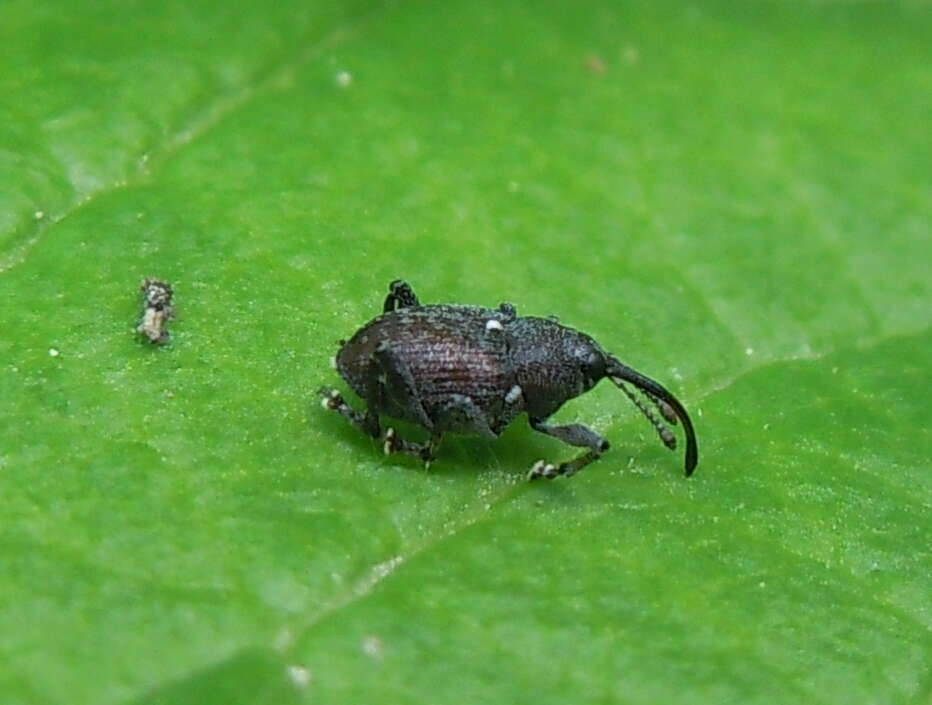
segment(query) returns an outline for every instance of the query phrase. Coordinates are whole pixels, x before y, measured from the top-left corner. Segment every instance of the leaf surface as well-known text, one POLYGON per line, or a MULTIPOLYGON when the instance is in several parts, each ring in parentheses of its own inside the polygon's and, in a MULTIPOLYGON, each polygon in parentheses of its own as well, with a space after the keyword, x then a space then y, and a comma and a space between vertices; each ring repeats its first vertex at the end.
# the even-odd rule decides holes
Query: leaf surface
POLYGON ((226 4, 7 3, 0 85, 0 490, 6 517, 0 532, 0 692, 7 703, 461 702, 920 703, 932 694, 932 496, 930 411, 932 157, 928 132, 932 15, 915 3, 576 3, 248 3, 226 4), (692 480, 618 391, 604 385, 560 411, 558 420, 588 423, 612 440, 612 453, 571 480, 527 485, 522 475, 536 459, 565 460, 573 451, 516 423, 497 442, 451 437, 429 475, 408 460, 392 458, 316 403, 315 389, 339 382, 327 363, 337 343, 378 312, 388 281, 408 278, 424 302, 515 303, 523 315, 558 315, 676 392, 692 413, 700 438, 700 466, 692 480), (165 277, 177 291, 171 344, 159 349, 134 338, 143 276, 165 277))

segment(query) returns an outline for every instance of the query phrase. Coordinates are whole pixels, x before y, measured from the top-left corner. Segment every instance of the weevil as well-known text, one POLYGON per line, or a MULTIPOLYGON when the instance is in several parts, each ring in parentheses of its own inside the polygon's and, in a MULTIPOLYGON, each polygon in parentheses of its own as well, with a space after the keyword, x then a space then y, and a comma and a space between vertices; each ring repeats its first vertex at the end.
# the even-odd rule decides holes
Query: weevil
POLYGON ((620 388, 654 426, 666 448, 676 449, 676 437, 668 424, 682 423, 686 438, 685 473, 691 476, 698 462, 698 449, 693 425, 684 406, 663 385, 623 364, 588 335, 548 318, 518 316, 515 306, 504 302, 496 309, 465 305, 423 304, 404 280, 392 281, 381 314, 360 329, 349 341, 341 341, 334 363, 341 376, 367 404, 364 413, 352 408, 336 388, 320 388, 322 407, 337 412, 370 437, 380 440, 385 454, 402 453, 418 456, 428 467, 447 431, 496 438, 519 414, 526 413, 532 429, 587 451, 574 459, 558 464, 537 460, 528 473, 528 479, 571 476, 600 457, 611 447, 607 440, 583 424, 551 425, 547 420, 568 401, 592 389, 601 380, 607 378, 620 388), (430 439, 422 443, 402 439, 391 426, 382 432, 381 415, 414 423, 429 431, 430 439))

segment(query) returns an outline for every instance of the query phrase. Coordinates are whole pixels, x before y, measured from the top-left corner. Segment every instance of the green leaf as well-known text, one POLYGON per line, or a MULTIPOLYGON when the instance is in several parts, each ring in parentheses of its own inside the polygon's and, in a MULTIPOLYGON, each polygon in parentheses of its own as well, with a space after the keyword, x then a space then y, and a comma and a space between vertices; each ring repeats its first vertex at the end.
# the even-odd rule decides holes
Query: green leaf
POLYGON ((236 3, 73 3, 6 3, 0 86, 0 467, 0 694, 4 703, 116 703, 463 702, 920 703, 932 696, 932 433, 930 429, 932 152, 928 127, 932 15, 923 3, 638 3, 236 3), (525 484, 523 474, 536 459, 563 460, 573 451, 516 423, 497 441, 451 437, 430 473, 381 449, 317 404, 315 389, 340 382, 327 363, 337 343, 377 313, 389 280, 406 277, 426 302, 515 303, 524 314, 557 314, 677 393, 694 415, 701 461, 692 480, 620 393, 606 385, 567 406, 556 418, 590 424, 612 441, 612 453, 573 479, 525 484), (145 275, 173 282, 178 312, 169 346, 149 346, 134 336, 145 275))

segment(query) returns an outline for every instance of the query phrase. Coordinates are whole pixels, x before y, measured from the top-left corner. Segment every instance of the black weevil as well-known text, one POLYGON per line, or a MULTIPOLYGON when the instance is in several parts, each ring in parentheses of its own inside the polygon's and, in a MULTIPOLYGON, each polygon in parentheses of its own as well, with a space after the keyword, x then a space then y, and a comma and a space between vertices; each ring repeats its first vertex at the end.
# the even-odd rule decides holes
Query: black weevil
POLYGON ((382 313, 342 344, 334 362, 341 375, 368 405, 365 414, 351 408, 336 389, 321 388, 322 406, 338 412, 372 438, 382 438, 384 453, 401 452, 417 456, 429 465, 445 432, 471 433, 496 438, 520 412, 527 412, 531 428, 588 451, 573 460, 556 465, 539 460, 528 473, 528 479, 574 474, 609 450, 609 442, 583 424, 551 425, 545 421, 569 400, 593 388, 605 376, 612 380, 651 422, 669 450, 676 448, 676 437, 650 405, 671 425, 681 421, 686 434, 685 475, 690 476, 698 463, 697 443, 691 421, 683 405, 662 385, 627 366, 603 350, 591 337, 557 322, 554 318, 518 317, 514 305, 503 303, 496 309, 459 305, 422 305, 406 281, 391 282, 382 313), (391 427, 382 433, 379 418, 381 414, 412 422, 430 431, 430 441, 417 443, 401 439, 391 427), (639 398, 625 383, 633 385, 646 399, 639 398))

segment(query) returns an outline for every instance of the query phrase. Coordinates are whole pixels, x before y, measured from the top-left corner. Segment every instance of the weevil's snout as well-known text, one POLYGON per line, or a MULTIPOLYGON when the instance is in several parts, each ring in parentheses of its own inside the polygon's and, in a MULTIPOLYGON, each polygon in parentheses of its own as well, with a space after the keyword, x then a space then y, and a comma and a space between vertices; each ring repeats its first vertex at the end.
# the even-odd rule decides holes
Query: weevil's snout
POLYGON ((687 477, 692 474, 698 462, 698 448, 693 425, 686 410, 676 397, 656 381, 643 375, 622 363, 612 356, 608 357, 607 374, 612 380, 639 409, 656 429, 663 443, 671 450, 676 449, 676 438, 672 430, 665 425, 664 421, 674 425, 681 421, 686 438, 685 469, 687 477), (625 383, 630 383, 640 391, 647 403, 628 388, 625 383), (661 419, 654 412, 655 408, 660 413, 661 419))

